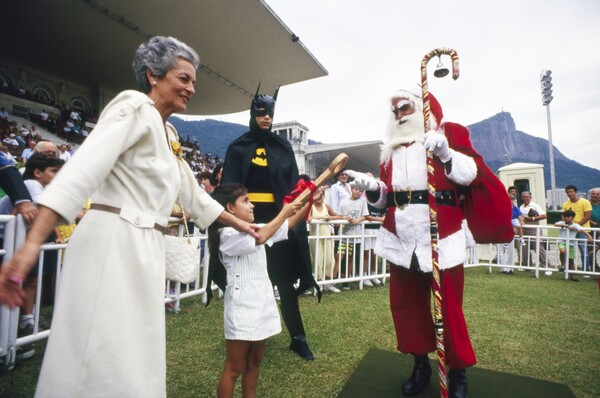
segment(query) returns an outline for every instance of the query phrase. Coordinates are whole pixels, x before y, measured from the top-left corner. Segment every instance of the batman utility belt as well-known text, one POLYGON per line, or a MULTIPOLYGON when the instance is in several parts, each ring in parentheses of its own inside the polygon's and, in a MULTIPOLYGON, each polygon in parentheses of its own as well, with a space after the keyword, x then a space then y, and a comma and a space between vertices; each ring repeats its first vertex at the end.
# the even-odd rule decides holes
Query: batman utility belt
POLYGON ((270 203, 274 203, 275 201, 274 194, 272 193, 249 193, 248 195, 250 202, 270 203))

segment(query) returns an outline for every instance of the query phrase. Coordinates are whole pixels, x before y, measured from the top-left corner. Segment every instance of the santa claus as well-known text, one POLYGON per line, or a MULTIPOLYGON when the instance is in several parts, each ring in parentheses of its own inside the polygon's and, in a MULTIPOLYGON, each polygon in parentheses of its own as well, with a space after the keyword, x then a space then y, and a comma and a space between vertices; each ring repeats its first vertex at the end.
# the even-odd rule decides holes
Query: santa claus
POLYGON ((374 207, 387 208, 385 220, 377 238, 375 252, 390 262, 390 304, 396 331, 398 351, 414 355, 414 367, 411 376, 402 386, 403 395, 416 396, 429 384, 432 373, 427 354, 436 350, 436 340, 431 310, 432 258, 429 211, 428 206, 426 150, 432 150, 434 157, 434 173, 439 243, 439 257, 446 363, 449 369, 449 397, 468 397, 466 368, 475 364, 476 359, 470 340, 462 308, 466 249, 475 243, 460 204, 460 198, 469 185, 478 184, 485 166, 481 157, 474 150, 469 138, 469 131, 461 125, 444 121, 441 106, 433 96, 429 96, 432 119, 432 130, 426 133, 424 129, 421 93, 420 88, 395 91, 390 100, 390 121, 381 154, 380 180, 352 171, 347 172, 366 193, 369 201, 374 207))

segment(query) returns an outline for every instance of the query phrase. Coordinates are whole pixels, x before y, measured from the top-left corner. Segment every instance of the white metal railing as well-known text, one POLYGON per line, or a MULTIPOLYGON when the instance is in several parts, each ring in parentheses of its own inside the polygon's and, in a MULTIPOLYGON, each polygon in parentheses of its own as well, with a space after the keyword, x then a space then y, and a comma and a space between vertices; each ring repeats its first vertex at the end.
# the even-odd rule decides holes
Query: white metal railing
POLYGON ((358 234, 348 235, 343 234, 343 226, 350 223, 344 220, 328 221, 312 220, 308 227, 313 231, 309 236, 313 269, 313 273, 318 283, 321 287, 338 284, 346 284, 352 282, 358 282, 359 289, 363 288, 365 281, 377 280, 384 283, 388 276, 386 260, 373 254, 373 249, 375 245, 376 235, 368 231, 377 231, 373 229, 365 229, 365 226, 380 226, 381 222, 373 222, 367 221, 357 224, 358 234), (337 231, 321 234, 320 230, 322 225, 337 231))
MULTIPOLYGON (((17 356, 17 348, 47 338, 50 332, 49 330, 43 330, 40 326, 40 315, 42 304, 42 290, 44 265, 49 266, 56 266, 55 293, 59 290, 62 254, 67 244, 44 244, 41 248, 40 255, 38 259, 37 281, 33 311, 34 324, 32 334, 26 336, 18 337, 18 329, 20 317, 20 308, 9 309, 6 305, 0 306, 0 365, 9 370, 14 367, 17 356), (51 251, 58 251, 55 264, 44 264, 45 255, 51 251)), ((3 252, 5 256, 3 261, 12 257, 15 250, 24 242, 26 231, 25 224, 21 216, 0 216, 0 223, 4 224, 3 252)))
MULTIPOLYGON (((593 244, 581 239, 565 239, 565 245, 575 244, 575 269, 570 270, 568 266, 568 249, 563 265, 559 260, 557 245, 559 238, 555 236, 557 228, 553 226, 527 226, 536 232, 530 236, 525 236, 523 245, 518 241, 504 245, 482 244, 468 250, 465 267, 487 266, 490 271, 494 268, 511 270, 515 269, 530 270, 537 279, 541 272, 549 273, 558 271, 563 266, 565 279, 575 275, 592 276, 600 276, 600 229, 586 229, 593 237, 593 244), (582 257, 578 245, 585 249, 594 248, 589 259, 590 270, 582 270, 582 257), (546 254, 540 257, 540 252, 546 254)), ((358 283, 359 289, 363 289, 366 281, 378 280, 384 283, 389 276, 386 260, 371 253, 377 236, 364 229, 364 225, 381 225, 377 222, 365 222, 357 224, 359 233, 351 235, 344 235, 341 226, 348 225, 348 221, 335 221, 327 222, 314 220, 308 227, 313 226, 314 233, 309 236, 314 276, 321 287, 332 284, 358 283), (320 234, 317 227, 323 225, 340 227, 337 232, 320 234), (343 248, 334 251, 332 247, 343 248)), ((34 316, 34 334, 18 338, 19 308, 11 309, 5 306, 0 306, 0 365, 9 370, 14 366, 17 347, 47 338, 51 330, 41 330, 39 325, 42 291, 43 260, 46 252, 54 250, 58 251, 56 269, 55 294, 60 288, 61 260, 66 244, 44 244, 40 254, 34 316)), ((165 288, 165 303, 170 311, 178 312, 181 299, 202 295, 205 303, 208 277, 208 258, 207 235, 196 232, 201 238, 204 253, 202 257, 200 271, 194 283, 185 285, 166 281, 165 288)), ((0 224, 4 224, 4 235, 3 246, 0 250, 5 260, 11 257, 15 249, 23 243, 26 229, 21 217, 7 216, 0 216, 0 224)), ((179 235, 183 236, 183 226, 179 227, 179 235)))
POLYGON ((561 238, 557 236, 560 228, 553 226, 533 226, 527 225, 528 229, 536 231, 529 236, 524 236, 521 244, 519 237, 515 235, 515 240, 509 244, 497 245, 478 245, 469 251, 466 267, 481 266, 488 266, 491 272, 493 268, 499 268, 503 271, 518 270, 533 271, 536 278, 542 273, 549 275, 553 272, 564 271, 565 280, 578 274, 585 277, 600 276, 600 228, 586 228, 587 232, 593 237, 593 242, 580 238, 561 238), (573 261, 574 269, 569 269, 569 249, 572 245, 575 257, 573 261), (566 247, 566 253, 561 262, 558 246, 559 242, 564 243, 566 247), (584 260, 586 256, 582 256, 582 251, 587 254, 587 266, 584 270, 584 260))

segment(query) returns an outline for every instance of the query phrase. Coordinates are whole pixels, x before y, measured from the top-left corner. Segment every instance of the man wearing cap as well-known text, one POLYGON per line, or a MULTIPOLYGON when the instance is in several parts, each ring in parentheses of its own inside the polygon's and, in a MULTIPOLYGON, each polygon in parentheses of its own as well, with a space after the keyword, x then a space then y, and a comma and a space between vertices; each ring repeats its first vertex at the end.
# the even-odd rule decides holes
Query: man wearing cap
POLYGON ((432 130, 426 133, 424 129, 423 106, 420 87, 395 91, 389 101, 391 111, 387 133, 382 147, 380 181, 361 173, 349 171, 350 176, 367 191, 367 197, 371 205, 380 208, 387 208, 385 219, 377 238, 375 252, 390 262, 390 304, 396 331, 398 351, 414 355, 414 366, 412 374, 402 387, 402 393, 407 396, 419 395, 429 383, 432 373, 427 354, 436 350, 436 337, 431 313, 432 257, 429 213, 426 150, 432 150, 434 157, 434 177, 435 181, 441 290, 446 365, 449 369, 449 397, 468 397, 466 368, 476 364, 476 359, 470 340, 462 308, 464 281, 463 265, 466 259, 466 249, 475 243, 459 204, 462 193, 469 185, 479 183, 484 170, 488 170, 479 154, 473 149, 467 129, 461 125, 444 121, 441 106, 433 95, 429 94, 432 130))

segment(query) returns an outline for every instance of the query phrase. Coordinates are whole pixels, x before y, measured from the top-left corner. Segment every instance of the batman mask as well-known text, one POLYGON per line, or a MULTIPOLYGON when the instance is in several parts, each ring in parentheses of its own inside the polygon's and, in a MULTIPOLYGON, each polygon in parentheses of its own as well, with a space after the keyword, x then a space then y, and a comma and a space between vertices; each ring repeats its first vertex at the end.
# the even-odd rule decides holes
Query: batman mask
POLYGON ((251 116, 250 121, 250 127, 251 131, 264 131, 256 123, 256 117, 269 115, 272 120, 274 116, 275 105, 277 98, 279 88, 278 87, 273 97, 265 94, 258 94, 260 87, 260 83, 255 94, 252 101, 250 111, 251 116))

